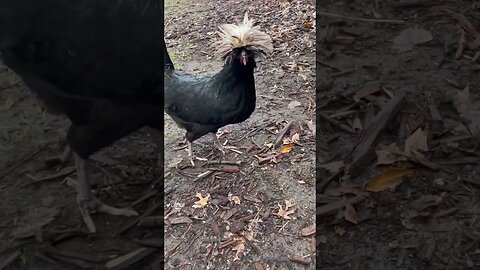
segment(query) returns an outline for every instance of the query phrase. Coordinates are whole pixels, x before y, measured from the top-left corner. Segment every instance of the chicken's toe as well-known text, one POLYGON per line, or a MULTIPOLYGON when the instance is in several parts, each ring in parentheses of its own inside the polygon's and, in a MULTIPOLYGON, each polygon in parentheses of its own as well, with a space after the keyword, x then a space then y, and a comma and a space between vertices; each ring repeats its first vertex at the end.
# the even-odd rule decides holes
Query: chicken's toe
POLYGON ((84 221, 90 232, 95 233, 96 229, 93 221, 91 218, 90 214, 97 213, 103 213, 111 215, 133 216, 137 216, 138 214, 136 211, 128 209, 116 208, 108 205, 104 203, 96 198, 86 201, 81 199, 78 195, 77 201, 84 221))

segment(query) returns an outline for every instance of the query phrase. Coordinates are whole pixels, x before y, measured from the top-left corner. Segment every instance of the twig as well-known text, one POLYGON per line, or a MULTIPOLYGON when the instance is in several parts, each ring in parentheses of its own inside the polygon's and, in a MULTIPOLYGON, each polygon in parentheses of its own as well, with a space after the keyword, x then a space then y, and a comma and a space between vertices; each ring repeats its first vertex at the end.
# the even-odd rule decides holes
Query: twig
POLYGON ((316 215, 318 216, 335 213, 335 211, 347 205, 348 204, 352 204, 352 205, 360 202, 364 200, 365 198, 366 197, 360 195, 349 199, 337 202, 333 202, 316 208, 316 215))
POLYGON ((404 24, 405 24, 405 21, 401 20, 397 20, 379 19, 370 19, 354 17, 347 16, 336 14, 319 11, 317 9, 316 14, 325 16, 330 17, 334 17, 346 19, 351 20, 361 21, 368 22, 385 23, 404 24))
POLYGON ((6 268, 18 258, 21 254, 21 252, 19 251, 15 251, 6 257, 4 261, 0 263, 0 269, 2 269, 6 268))
POLYGON ((58 179, 56 178, 66 177, 76 172, 76 167, 74 166, 64 167, 60 172, 54 174, 39 178, 32 177, 33 181, 33 182, 26 184, 29 185, 36 184, 42 182, 52 180, 58 179))
POLYGON ((291 122, 290 121, 277 135, 277 137, 274 143, 274 147, 277 147, 281 143, 283 138, 287 132, 288 132, 291 127, 293 123, 291 122))
POLYGON ((122 234, 129 230, 131 227, 135 226, 138 222, 151 214, 161 206, 163 205, 163 202, 161 203, 156 204, 149 209, 136 219, 133 221, 124 226, 117 234, 117 236, 122 234))
POLYGON ((44 146, 41 146, 40 148, 35 151, 31 153, 14 164, 9 168, 5 168, 0 174, 0 179, 7 175, 9 173, 17 168, 32 158, 37 154, 44 149, 44 146))

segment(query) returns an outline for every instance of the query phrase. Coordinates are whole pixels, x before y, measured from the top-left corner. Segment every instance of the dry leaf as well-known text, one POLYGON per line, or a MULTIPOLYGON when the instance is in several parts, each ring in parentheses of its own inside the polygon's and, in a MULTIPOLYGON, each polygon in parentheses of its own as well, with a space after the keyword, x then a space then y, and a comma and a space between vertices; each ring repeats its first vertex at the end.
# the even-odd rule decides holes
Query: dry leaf
POLYGON ((414 171, 406 169, 400 168, 393 168, 393 167, 385 170, 380 174, 371 179, 367 184, 365 190, 372 192, 375 192, 393 189, 401 183, 404 177, 414 175, 414 171))
POLYGON ((350 204, 347 204, 344 212, 344 216, 345 220, 346 220, 354 224, 357 224, 358 222, 358 220, 355 208, 350 204))
POLYGON ((290 144, 283 146, 280 151, 280 154, 284 154, 289 152, 293 150, 294 148, 294 146, 290 144))
POLYGON ((235 251, 236 251, 235 258, 234 256, 234 261, 236 261, 240 259, 240 255, 242 255, 244 251, 245 247, 245 245, 244 241, 240 241, 236 246, 231 249, 235 251))
POLYGON ((313 29, 313 24, 314 26, 313 22, 304 22, 303 25, 304 28, 307 29, 313 29))
POLYGON ((285 209, 279 204, 278 203, 279 208, 278 212, 273 214, 285 219, 287 219, 289 220, 293 218, 288 215, 295 213, 295 209, 290 209, 289 211, 289 208, 295 205, 292 201, 293 200, 285 200, 286 205, 285 209))
POLYGON ((210 194, 208 194, 204 197, 203 198, 202 194, 197 192, 196 195, 197 199, 198 198, 200 199, 197 201, 195 201, 194 205, 191 206, 194 208, 201 208, 205 207, 208 203, 209 197, 210 199, 210 194))
POLYGON ((469 87, 467 87, 462 91, 458 91, 456 95, 453 98, 453 104, 462 119, 463 118, 468 123, 468 127, 473 136, 480 137, 480 111, 476 110, 471 101, 470 102, 469 87))
POLYGON ((442 197, 437 195, 424 195, 419 198, 410 204, 413 209, 417 211, 423 211, 432 206, 438 206, 442 201, 442 197))
POLYGON ((301 103, 298 101, 293 101, 289 103, 288 106, 289 109, 293 109, 299 106, 301 106, 301 103))
POLYGON ((414 47, 416 45, 428 42, 433 39, 431 32, 421 28, 407 28, 406 30, 402 31, 399 35, 394 38, 393 44, 393 48, 401 52, 412 50, 414 47))
POLYGON ((321 243, 325 244, 327 243, 327 239, 325 235, 322 235, 318 236, 318 242, 321 243))
POLYGON ((316 225, 314 224, 311 225, 302 229, 301 230, 300 232, 302 236, 309 236, 315 234, 316 230, 316 225))
POLYGON ((316 135, 316 125, 314 121, 310 120, 307 123, 307 125, 309 129, 312 133, 315 138, 316 135))
POLYGON ((346 231, 343 227, 339 226, 335 226, 334 229, 335 230, 335 234, 340 235, 338 236, 343 236, 346 232, 346 231))
POLYGON ((387 146, 383 145, 379 145, 375 152, 376 152, 377 160, 377 164, 386 165, 390 165, 395 163, 399 161, 403 161, 407 159, 404 157, 393 154, 391 150, 396 149, 396 145, 397 144, 393 143, 387 146))
POLYGON ((372 82, 368 83, 364 86, 358 90, 356 92, 353 98, 356 102, 357 102, 361 101, 359 100, 373 94, 381 91, 382 90, 380 82, 372 82))
POLYGON ((291 141, 292 143, 297 144, 298 144, 300 140, 300 136, 299 133, 296 133, 292 136, 291 141))
POLYGON ((285 200, 286 208, 287 209, 293 207, 295 204, 293 200, 294 199, 289 199, 291 200, 285 200))
POLYGON ((318 167, 323 168, 327 170, 332 173, 336 173, 345 166, 345 165, 344 161, 336 161, 325 164, 319 165, 318 166, 318 167))
POLYGON ((418 158, 423 159, 426 157, 423 153, 429 151, 427 141, 428 138, 426 132, 425 132, 420 128, 419 128, 405 140, 405 153, 410 154, 418 158))
POLYGON ((234 203, 239 205, 241 202, 240 198, 239 196, 235 196, 231 194, 228 194, 228 197, 229 201, 233 201, 234 203))

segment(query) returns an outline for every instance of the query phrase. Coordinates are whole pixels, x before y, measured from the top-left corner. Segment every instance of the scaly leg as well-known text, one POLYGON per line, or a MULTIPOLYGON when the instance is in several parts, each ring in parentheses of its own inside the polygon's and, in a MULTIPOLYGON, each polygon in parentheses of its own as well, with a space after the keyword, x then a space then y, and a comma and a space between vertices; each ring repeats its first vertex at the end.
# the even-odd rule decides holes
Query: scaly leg
POLYGON ((189 160, 193 167, 194 165, 195 167, 194 158, 194 157, 192 149, 192 143, 189 141, 187 141, 188 146, 187 150, 188 152, 188 156, 189 160))
POLYGON ((67 145, 64 149, 63 153, 61 155, 53 157, 47 158, 45 161, 47 167, 50 168, 58 165, 57 171, 65 167, 70 160, 72 156, 72 152, 69 146, 67 145))
POLYGON ((218 136, 214 133, 210 133, 213 135, 214 139, 214 144, 217 148, 222 154, 223 155, 225 155, 225 151, 224 147, 219 140, 218 136))
POLYGON ((107 214, 114 215, 135 216, 139 214, 133 210, 125 209, 121 209, 112 207, 105 204, 96 198, 92 192, 90 186, 90 177, 88 169, 89 165, 89 161, 84 159, 80 157, 74 153, 76 169, 77 169, 77 181, 76 187, 77 195, 77 202, 84 220, 90 232, 95 233, 96 229, 94 224, 90 216, 91 213, 102 212, 107 214))
POLYGON ((187 146, 188 156, 189 160, 193 167, 195 167, 194 159, 200 160, 203 161, 208 161, 208 159, 206 158, 202 158, 198 157, 193 154, 192 145, 192 143, 191 142, 187 140, 188 148, 187 146))

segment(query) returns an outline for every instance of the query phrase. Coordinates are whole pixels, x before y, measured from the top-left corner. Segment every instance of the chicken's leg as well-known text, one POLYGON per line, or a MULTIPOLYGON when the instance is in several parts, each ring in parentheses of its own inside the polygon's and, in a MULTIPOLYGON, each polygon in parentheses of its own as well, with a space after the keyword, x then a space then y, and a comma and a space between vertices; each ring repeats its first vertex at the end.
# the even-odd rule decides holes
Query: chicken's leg
POLYGON ((214 144, 217 148, 222 154, 223 155, 225 155, 225 150, 223 146, 219 140, 218 136, 214 133, 210 133, 213 135, 214 139, 214 144))
POLYGON ((192 149, 192 144, 191 142, 187 140, 188 147, 187 149, 188 153, 188 157, 190 162, 192 165, 193 166, 195 166, 194 159, 194 157, 192 149))
POLYGON ((191 142, 187 140, 188 148, 187 146, 188 156, 189 160, 192 165, 193 166, 195 167, 194 159, 197 159, 203 161, 208 161, 208 159, 204 158, 202 158, 198 157, 193 154, 192 145, 192 143, 191 142))
POLYGON ((72 152, 69 146, 67 145, 61 155, 49 158, 48 157, 45 161, 47 167, 50 168, 58 165, 59 166, 57 170, 59 170, 65 167, 70 160, 72 156, 72 152))
POLYGON ((77 196, 77 202, 84 220, 90 232, 94 233, 96 230, 95 226, 90 216, 91 213, 100 212, 112 215, 134 216, 139 214, 132 210, 115 208, 107 205, 102 202, 95 197, 91 190, 90 185, 89 177, 90 177, 88 169, 89 169, 89 161, 80 157, 74 153, 76 169, 77 169, 77 182, 76 186, 77 196))

